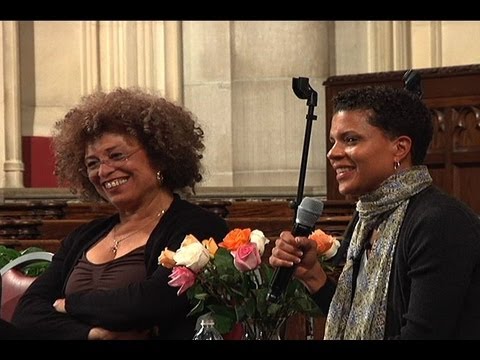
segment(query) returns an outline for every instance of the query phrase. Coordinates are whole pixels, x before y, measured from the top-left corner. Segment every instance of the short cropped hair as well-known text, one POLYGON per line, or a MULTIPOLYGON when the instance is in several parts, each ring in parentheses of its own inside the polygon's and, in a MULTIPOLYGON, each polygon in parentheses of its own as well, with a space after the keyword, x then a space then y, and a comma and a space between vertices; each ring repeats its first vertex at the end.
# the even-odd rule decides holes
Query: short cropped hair
POLYGON ((72 191, 87 199, 102 200, 86 175, 84 162, 86 147, 107 132, 135 137, 145 149, 151 165, 162 173, 164 186, 173 191, 178 190, 195 192, 195 184, 202 180, 202 153, 205 147, 203 142, 204 132, 192 113, 165 99, 137 88, 118 88, 108 93, 99 90, 83 98, 80 104, 72 109, 60 120, 55 123, 53 134, 53 143, 56 162, 55 171, 61 184, 70 187, 72 191))
POLYGON ((404 89, 384 86, 368 86, 359 88, 350 88, 339 93, 333 100, 333 105, 334 113, 341 111, 364 110, 370 111, 369 123, 374 126, 382 130, 385 134, 391 138, 397 137, 403 135, 410 137, 412 141, 412 161, 413 165, 418 165, 422 164, 425 158, 427 150, 433 135, 433 130, 432 117, 430 111, 418 96, 404 89))

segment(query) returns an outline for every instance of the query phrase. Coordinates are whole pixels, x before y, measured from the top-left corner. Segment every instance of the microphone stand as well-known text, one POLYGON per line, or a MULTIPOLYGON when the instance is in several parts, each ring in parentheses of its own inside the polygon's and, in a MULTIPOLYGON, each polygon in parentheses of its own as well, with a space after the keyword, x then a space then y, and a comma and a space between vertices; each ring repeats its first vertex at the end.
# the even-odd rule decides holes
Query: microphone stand
POLYGON ((414 94, 419 98, 422 99, 423 93, 423 91, 421 81, 421 76, 419 72, 411 69, 408 69, 403 76, 404 85, 404 89, 414 94))
MULTIPOLYGON (((312 128, 313 120, 317 120, 317 116, 314 114, 314 110, 317 105, 318 94, 309 84, 309 79, 304 77, 297 78, 292 78, 292 88, 296 96, 301 99, 306 99, 308 108, 306 119, 307 120, 304 139, 301 163, 300 169, 298 186, 296 199, 292 202, 291 206, 294 210, 294 223, 296 218, 298 207, 303 199, 304 187, 309 149, 312 128)), ((305 331, 306 329, 306 340, 314 340, 314 318, 310 316, 304 320, 306 320, 305 331)))
POLYGON ((307 122, 306 125, 305 132, 302 155, 296 199, 291 204, 291 208, 294 209, 294 221, 296 218, 298 207, 303 199, 304 187, 309 149, 312 128, 313 120, 317 119, 317 115, 314 115, 314 110, 317 105, 318 94, 309 84, 309 79, 304 77, 297 78, 292 78, 292 88, 295 94, 298 98, 307 100, 308 111, 306 117, 307 122))

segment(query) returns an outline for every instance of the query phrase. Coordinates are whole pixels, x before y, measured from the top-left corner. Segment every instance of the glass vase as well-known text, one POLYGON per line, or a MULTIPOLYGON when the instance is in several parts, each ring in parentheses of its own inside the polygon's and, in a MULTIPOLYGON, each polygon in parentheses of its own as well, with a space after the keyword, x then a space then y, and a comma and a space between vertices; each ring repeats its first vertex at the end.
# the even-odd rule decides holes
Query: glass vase
POLYGON ((285 321, 284 319, 273 321, 268 322, 263 320, 255 319, 249 319, 242 322, 243 331, 243 335, 242 340, 281 340, 281 336, 283 328, 285 321))

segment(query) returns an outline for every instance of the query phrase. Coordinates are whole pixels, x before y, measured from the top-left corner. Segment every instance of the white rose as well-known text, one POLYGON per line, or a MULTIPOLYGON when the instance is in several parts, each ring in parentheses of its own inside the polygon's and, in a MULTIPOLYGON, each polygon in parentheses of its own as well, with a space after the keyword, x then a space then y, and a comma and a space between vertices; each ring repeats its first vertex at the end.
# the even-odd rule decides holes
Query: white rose
POLYGON ((263 254, 265 249, 265 245, 269 243, 270 241, 264 234, 262 231, 258 230, 253 230, 250 235, 250 239, 251 243, 255 243, 259 251, 261 257, 263 254))
POLYGON ((179 248, 173 257, 175 261, 177 266, 181 265, 185 266, 191 270, 196 273, 200 271, 208 262, 210 260, 210 256, 209 252, 201 243, 197 241, 183 246, 179 248))

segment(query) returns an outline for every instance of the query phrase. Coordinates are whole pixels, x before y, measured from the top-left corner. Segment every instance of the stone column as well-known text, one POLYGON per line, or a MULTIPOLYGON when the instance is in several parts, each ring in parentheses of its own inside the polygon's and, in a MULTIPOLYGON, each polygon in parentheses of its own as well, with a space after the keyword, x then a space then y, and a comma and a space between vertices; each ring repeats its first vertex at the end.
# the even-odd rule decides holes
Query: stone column
POLYGON ((182 21, 165 21, 165 81, 165 94, 166 98, 179 104, 183 104, 183 56, 182 49, 183 45, 182 38, 182 21))
POLYGON ((369 21, 367 26, 368 62, 368 68, 369 72, 373 72, 397 70, 405 69, 411 66, 411 46, 410 25, 410 21, 369 21))
POLYGON ((81 28, 82 39, 81 54, 81 90, 82 96, 86 95, 98 89, 99 83, 99 60, 98 31, 98 21, 82 21, 81 28))
POLYGON ((5 161, 4 165, 5 179, 4 187, 15 188, 23 188, 23 177, 24 165, 22 159, 21 107, 20 75, 19 42, 18 21, 2 21, 3 33, 3 47, 4 105, 5 137, 5 161))
POLYGON ((431 45, 431 61, 432 67, 442 67, 442 21, 430 21, 431 45))

